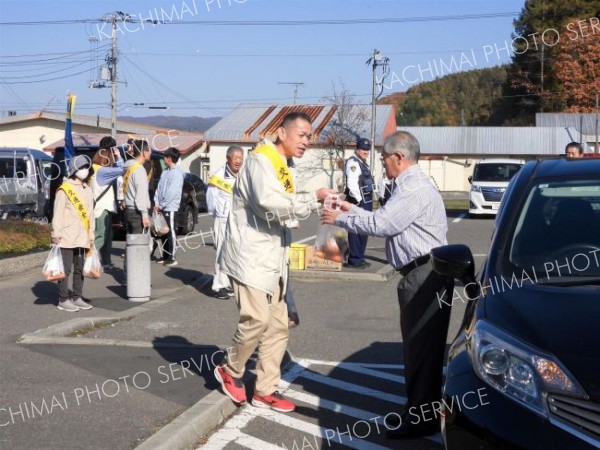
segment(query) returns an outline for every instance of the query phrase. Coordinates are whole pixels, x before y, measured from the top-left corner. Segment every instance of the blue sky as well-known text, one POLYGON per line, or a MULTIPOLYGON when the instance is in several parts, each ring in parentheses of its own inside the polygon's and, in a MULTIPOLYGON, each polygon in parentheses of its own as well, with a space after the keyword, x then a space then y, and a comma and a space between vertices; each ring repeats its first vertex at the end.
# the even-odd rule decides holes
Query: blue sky
POLYGON ((292 103, 294 87, 280 82, 303 82, 298 89, 298 103, 318 103, 332 94, 334 84, 343 85, 354 94, 356 103, 370 103, 371 69, 365 63, 376 48, 390 59, 390 73, 384 84, 384 95, 405 90, 415 84, 446 73, 492 66, 511 61, 504 41, 510 42, 514 19, 522 8, 524 0, 437 0, 126 0, 1 0, 0 9, 0 115, 12 110, 22 113, 42 110, 65 111, 68 91, 78 94, 76 113, 110 117, 110 89, 90 89, 88 81, 98 78, 95 67, 104 63, 110 26, 97 23, 13 26, 9 23, 63 20, 98 19, 115 11, 122 11, 137 19, 164 19, 164 25, 128 24, 117 33, 120 54, 118 99, 120 115, 222 116, 240 103, 292 103), (356 19, 386 19, 391 21, 378 23, 311 24, 315 21, 346 21, 356 19), (449 16, 483 15, 496 13, 515 13, 511 16, 450 20, 449 16), (279 22, 304 21, 298 25, 239 25, 258 21, 279 22), (98 38, 99 51, 96 59, 88 38, 93 34, 98 38), (168 110, 148 110, 149 106, 168 106, 168 110), (424 18, 429 20, 396 21, 395 19, 424 18))

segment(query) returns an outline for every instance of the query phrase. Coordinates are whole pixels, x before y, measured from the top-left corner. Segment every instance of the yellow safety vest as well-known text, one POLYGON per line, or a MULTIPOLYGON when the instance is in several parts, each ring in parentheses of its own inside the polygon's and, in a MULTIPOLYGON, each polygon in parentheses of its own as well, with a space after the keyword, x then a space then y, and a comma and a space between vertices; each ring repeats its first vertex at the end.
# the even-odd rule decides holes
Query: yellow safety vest
POLYGON ((234 186, 234 184, 230 183, 223 178, 213 175, 209 180, 208 184, 216 187, 224 191, 229 194, 232 194, 234 186))
POLYGON ((134 170, 135 170, 139 167, 143 167, 143 165, 138 163, 136 163, 131 166, 128 169, 124 175, 123 180, 123 193, 127 192, 128 183, 131 176, 134 170))
POLYGON ((69 183, 63 182, 58 189, 64 191, 67 197, 77 212, 83 225, 85 229, 89 235, 90 228, 89 215, 85 206, 82 200, 69 183))
POLYGON ((276 175, 286 192, 294 194, 295 190, 292 177, 286 162, 273 146, 269 145, 261 145, 254 150, 253 152, 261 154, 267 157, 275 170, 276 175))

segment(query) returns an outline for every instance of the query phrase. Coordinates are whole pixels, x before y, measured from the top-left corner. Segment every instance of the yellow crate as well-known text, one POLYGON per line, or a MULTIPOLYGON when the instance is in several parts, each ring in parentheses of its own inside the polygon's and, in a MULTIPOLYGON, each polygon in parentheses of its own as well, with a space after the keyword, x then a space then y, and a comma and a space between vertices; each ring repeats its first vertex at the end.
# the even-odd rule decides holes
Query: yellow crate
POLYGON ((305 244, 291 244, 290 247, 289 257, 290 259, 290 270, 305 270, 305 253, 307 245, 305 244))

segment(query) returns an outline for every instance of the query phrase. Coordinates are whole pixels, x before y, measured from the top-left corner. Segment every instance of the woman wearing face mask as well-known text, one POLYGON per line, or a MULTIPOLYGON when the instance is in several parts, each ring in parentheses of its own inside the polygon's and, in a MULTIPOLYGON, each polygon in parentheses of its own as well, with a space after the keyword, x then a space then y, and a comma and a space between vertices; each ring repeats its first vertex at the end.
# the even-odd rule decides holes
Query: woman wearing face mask
POLYGON ((82 297, 83 281, 83 269, 86 250, 90 248, 94 241, 95 226, 94 213, 94 201, 92 188, 85 182, 91 174, 91 160, 82 154, 71 159, 68 168, 68 176, 64 178, 63 182, 56 193, 52 226, 52 243, 60 246, 62 255, 66 277, 58 282, 59 299, 57 307, 61 310, 74 313, 80 309, 92 309, 91 305, 84 301, 82 297), (68 282, 70 272, 73 270, 72 295, 69 295, 68 282))

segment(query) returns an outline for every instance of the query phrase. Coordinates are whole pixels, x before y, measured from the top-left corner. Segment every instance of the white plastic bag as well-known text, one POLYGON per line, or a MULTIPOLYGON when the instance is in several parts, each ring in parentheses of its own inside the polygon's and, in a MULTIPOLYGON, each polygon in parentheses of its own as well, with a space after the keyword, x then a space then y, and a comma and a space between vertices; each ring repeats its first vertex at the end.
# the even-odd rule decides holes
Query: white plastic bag
POLYGON ((153 233, 158 236, 163 236, 169 233, 170 228, 169 227, 164 216, 161 212, 153 212, 151 220, 152 230, 153 233))
POLYGON ((314 255, 318 257, 340 263, 344 262, 349 252, 349 248, 347 232, 343 229, 333 225, 325 224, 320 224, 315 243, 314 250, 314 255))
POLYGON ((94 245, 87 251, 84 263, 83 274, 84 276, 95 279, 99 278, 102 272, 102 267, 98 253, 94 245))
POLYGON ((61 280, 65 278, 65 273, 61 250, 59 246, 53 243, 43 268, 43 274, 46 278, 46 280, 50 281, 61 280))

